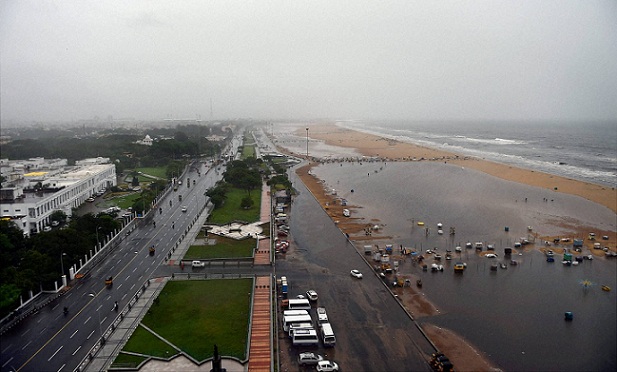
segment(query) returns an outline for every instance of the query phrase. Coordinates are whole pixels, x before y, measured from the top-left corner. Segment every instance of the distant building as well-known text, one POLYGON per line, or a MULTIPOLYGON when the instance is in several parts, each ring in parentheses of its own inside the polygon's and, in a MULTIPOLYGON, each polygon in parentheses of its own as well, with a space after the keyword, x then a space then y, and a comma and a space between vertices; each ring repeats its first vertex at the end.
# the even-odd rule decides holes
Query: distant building
POLYGON ((25 236, 42 231, 45 227, 50 225, 50 216, 55 210, 60 210, 70 217, 72 213, 72 208, 77 208, 89 198, 101 190, 117 185, 115 165, 110 163, 108 158, 98 158, 79 160, 76 166, 67 166, 67 159, 54 159, 48 160, 41 158, 14 161, 6 159, 0 160, 0 169, 6 180, 0 190, 0 218, 8 218, 15 222, 24 232, 25 236))
POLYGON ((144 138, 144 139, 136 141, 136 143, 141 145, 152 146, 153 142, 152 138, 148 135, 147 134, 144 138))

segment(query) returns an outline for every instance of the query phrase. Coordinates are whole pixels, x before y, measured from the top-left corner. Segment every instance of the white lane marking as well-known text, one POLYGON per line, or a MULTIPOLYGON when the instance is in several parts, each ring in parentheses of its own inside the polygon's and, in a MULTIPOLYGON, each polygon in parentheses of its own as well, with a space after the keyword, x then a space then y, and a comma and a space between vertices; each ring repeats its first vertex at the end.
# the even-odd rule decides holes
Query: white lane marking
POLYGON ((27 344, 23 346, 21 350, 24 350, 27 346, 31 344, 32 340, 30 340, 27 344))
POLYGON ((122 285, 121 283, 118 287, 118 290, 122 285))
POLYGON ((48 361, 52 361, 50 360, 53 359, 56 354, 64 347, 62 346, 60 346, 56 352, 48 359, 48 361))
POLYGON ((71 340, 79 330, 76 330, 70 337, 71 340))
POLYGON ((95 310, 98 311, 101 309, 102 305, 99 305, 97 309, 95 310))
POLYGON ((88 335, 87 340, 89 340, 95 331, 94 330, 88 335))
POLYGON ((133 284, 130 288, 129 290, 132 290, 135 286, 135 284, 133 284))
POLYGON ((3 368, 8 364, 15 358, 13 357, 12 357, 6 361, 2 366, 3 368))
POLYGON ((41 334, 45 332, 47 327, 45 327, 38 333, 41 334))
POLYGON ((66 365, 67 364, 63 364, 57 371, 61 371, 66 365))
POLYGON ((21 337, 22 337, 27 334, 30 330, 29 328, 28 330, 27 330, 23 333, 22 333, 21 337))
POLYGON ((127 293, 126 293, 122 296, 121 301, 125 299, 127 297, 127 293))
POLYGON ((130 277, 130 275, 126 277, 125 281, 129 281, 128 280, 130 277))
POLYGON ((84 325, 88 323, 88 322, 91 318, 92 317, 88 317, 84 323, 84 325))
POLYGON ((80 350, 82 346, 81 345, 72 353, 72 357, 73 356, 80 350))

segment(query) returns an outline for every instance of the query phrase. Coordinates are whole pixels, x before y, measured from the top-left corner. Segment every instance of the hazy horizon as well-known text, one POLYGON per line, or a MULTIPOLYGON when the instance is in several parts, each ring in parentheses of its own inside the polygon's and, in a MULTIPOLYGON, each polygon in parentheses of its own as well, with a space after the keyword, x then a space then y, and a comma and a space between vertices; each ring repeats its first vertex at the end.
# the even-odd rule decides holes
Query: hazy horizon
POLYGON ((210 120, 241 118, 266 119, 329 119, 449 121, 617 121, 617 3, 613 1, 471 1, 449 2, 403 1, 321 1, 299 2, 277 1, 186 1, 87 2, 70 0, 60 2, 31 0, 0 2, 0 120, 5 123, 27 121, 56 122, 84 119, 133 118, 138 121, 176 118, 210 120))

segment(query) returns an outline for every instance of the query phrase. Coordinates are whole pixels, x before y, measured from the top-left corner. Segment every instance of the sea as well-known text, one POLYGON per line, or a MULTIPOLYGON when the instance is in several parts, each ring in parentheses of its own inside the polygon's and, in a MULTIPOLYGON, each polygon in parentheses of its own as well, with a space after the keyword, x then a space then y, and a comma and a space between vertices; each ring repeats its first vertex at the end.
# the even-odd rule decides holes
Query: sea
POLYGON ((467 155, 525 168, 612 187, 617 187, 617 121, 563 122, 536 121, 497 122, 475 121, 471 122, 449 121, 376 121, 338 121, 337 125, 347 128, 407 142, 440 149, 462 155, 467 155))
MULTIPOLYGON (((511 257, 504 256, 504 249, 529 234, 528 228, 540 234, 566 234, 572 226, 581 226, 613 232, 617 230, 617 219, 614 211, 582 198, 503 180, 473 170, 439 162, 344 162, 319 165, 312 172, 324 182, 324 187, 337 190, 338 195, 348 200, 353 218, 380 226, 383 239, 372 243, 401 245, 423 252, 436 249, 442 254, 468 242, 482 242, 494 245, 498 258, 488 259, 466 248, 451 261, 444 261, 444 272, 425 272, 409 263, 402 264, 402 272, 421 278, 424 283, 422 292, 440 311, 439 315, 418 318, 420 324, 429 323, 452 330, 467 340, 503 370, 614 371, 617 367, 617 260, 600 257, 572 266, 562 265, 560 256, 550 264, 538 249, 516 249, 511 257), (468 267, 462 275, 452 272, 455 261, 464 261, 468 267), (491 270, 491 262, 507 263, 507 269, 491 270), (564 316, 568 310, 574 313, 574 321, 565 321, 564 316), (443 224, 444 236, 436 233, 438 222, 443 224), (610 285, 612 292, 602 291, 601 285, 610 285), (455 227, 455 235, 448 235, 449 227, 455 227), (417 226, 421 220, 426 227, 417 226)), ((514 122, 509 123, 354 121, 341 121, 336 125, 394 139, 612 187, 617 185, 617 122, 563 123, 514 122)), ((273 129, 276 144, 301 154, 308 150, 312 156, 332 158, 361 156, 352 149, 333 146, 295 134, 306 124, 279 124, 273 129)))

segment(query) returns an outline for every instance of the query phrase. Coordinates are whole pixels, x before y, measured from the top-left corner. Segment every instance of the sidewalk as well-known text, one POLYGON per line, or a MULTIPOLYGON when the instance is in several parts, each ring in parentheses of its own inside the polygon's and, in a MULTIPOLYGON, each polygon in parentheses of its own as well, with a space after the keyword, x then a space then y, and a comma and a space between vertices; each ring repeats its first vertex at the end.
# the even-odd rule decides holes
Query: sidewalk
MULTIPOLYGON (((264 235, 270 236, 268 238, 259 240, 257 250, 254 256, 254 265, 270 265, 272 261, 271 258, 271 239, 270 232, 264 232, 264 235)), ((267 222, 271 221, 271 202, 270 187, 263 183, 262 187, 262 191, 260 213, 260 222, 267 222)))

